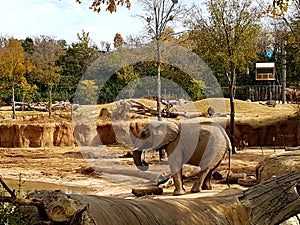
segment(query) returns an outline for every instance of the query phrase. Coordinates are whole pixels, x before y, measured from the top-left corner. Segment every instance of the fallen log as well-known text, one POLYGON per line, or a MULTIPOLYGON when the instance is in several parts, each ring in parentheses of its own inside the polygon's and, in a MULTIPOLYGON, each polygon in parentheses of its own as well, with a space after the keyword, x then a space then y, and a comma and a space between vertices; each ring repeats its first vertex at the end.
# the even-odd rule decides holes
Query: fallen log
POLYGON ((245 180, 247 178, 247 174, 245 173, 231 173, 228 178, 229 179, 224 182, 228 182, 230 184, 238 184, 238 181, 241 179, 245 180))
POLYGON ((147 187, 143 187, 133 188, 132 190, 132 194, 133 194, 138 197, 149 195, 161 195, 163 193, 163 189, 161 187, 155 186, 149 186, 147 187))
POLYGON ((155 224, 166 225, 173 224, 171 225, 184 224, 195 225, 204 224, 211 225, 215 224, 222 225, 243 225, 247 224, 264 225, 273 225, 278 224, 295 215, 300 213, 300 200, 299 196, 300 186, 300 173, 293 173, 272 179, 243 191, 234 189, 230 189, 213 197, 204 197, 193 199, 171 198, 173 199, 123 199, 94 196, 86 196, 72 195, 72 198, 89 205, 89 214, 97 224, 114 225, 125 225, 129 224, 134 225, 151 225, 155 224))
POLYGON ((300 150, 300 146, 292 147, 287 147, 289 146, 285 147, 285 150, 288 151, 295 151, 300 150))
MULTIPOLYGON (((72 210, 72 216, 67 216, 67 221, 63 224, 123 225, 171 225, 180 225, 184 224, 195 225, 203 224, 210 225, 253 225, 277 225, 300 212, 300 173, 290 173, 282 176, 270 179, 246 190, 235 189, 231 188, 211 197, 188 198, 150 199, 125 199, 99 196, 63 195, 63 199, 71 199, 78 207, 78 211, 72 210), (75 222, 72 220, 76 218, 75 222)), ((49 213, 48 207, 55 202, 59 201, 61 193, 57 192, 39 192, 43 195, 30 195, 43 200, 46 213, 49 213)), ((59 211, 68 211, 70 206, 68 202, 64 208, 59 211)))
POLYGON ((271 178, 274 176, 280 176, 287 173, 294 172, 300 172, 300 150, 296 150, 294 151, 290 151, 279 153, 275 153, 267 156, 263 161, 259 162, 256 168, 256 177, 258 181, 258 182, 262 182, 271 178))

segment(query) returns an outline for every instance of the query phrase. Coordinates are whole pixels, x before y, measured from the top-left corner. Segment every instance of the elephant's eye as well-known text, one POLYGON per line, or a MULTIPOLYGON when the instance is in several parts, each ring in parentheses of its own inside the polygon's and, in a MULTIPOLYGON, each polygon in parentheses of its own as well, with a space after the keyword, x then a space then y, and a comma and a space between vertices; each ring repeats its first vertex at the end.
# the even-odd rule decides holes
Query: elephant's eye
POLYGON ((143 139, 147 137, 145 136, 147 136, 145 131, 142 131, 141 134, 141 138, 143 138, 143 139))

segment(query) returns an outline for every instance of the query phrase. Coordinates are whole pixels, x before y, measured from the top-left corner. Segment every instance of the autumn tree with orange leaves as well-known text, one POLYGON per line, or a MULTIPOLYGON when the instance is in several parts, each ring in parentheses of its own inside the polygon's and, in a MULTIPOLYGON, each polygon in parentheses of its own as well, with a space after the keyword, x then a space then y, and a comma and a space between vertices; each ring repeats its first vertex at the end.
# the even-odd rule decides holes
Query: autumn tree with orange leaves
POLYGON ((14 119, 16 118, 15 105, 15 87, 25 81, 26 79, 24 76, 26 72, 32 71, 33 67, 31 63, 25 59, 25 54, 23 48, 18 40, 11 37, 6 44, 0 48, 0 79, 3 84, 11 88, 12 93, 12 97, 13 111, 12 118, 14 119))

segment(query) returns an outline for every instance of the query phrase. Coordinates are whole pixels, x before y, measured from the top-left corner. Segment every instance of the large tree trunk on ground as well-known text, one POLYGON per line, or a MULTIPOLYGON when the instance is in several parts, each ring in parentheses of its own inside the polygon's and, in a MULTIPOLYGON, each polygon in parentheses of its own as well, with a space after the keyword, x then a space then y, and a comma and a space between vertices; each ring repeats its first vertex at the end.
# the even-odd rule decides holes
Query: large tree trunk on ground
MULTIPOLYGON (((290 173, 277 178, 274 178, 243 191, 238 189, 228 189, 219 194, 212 197, 191 198, 147 199, 125 199, 95 196, 70 195, 72 202, 78 207, 79 211, 73 210, 73 217, 67 216, 67 220, 71 221, 77 215, 77 222, 81 220, 78 218, 83 212, 84 206, 88 210, 85 215, 85 224, 123 225, 180 225, 184 224, 195 225, 203 224, 210 225, 248 225, 274 225, 284 221, 300 212, 300 199, 299 195, 300 187, 300 173, 290 173), (88 216, 91 219, 87 220, 88 216)), ((58 199, 52 196, 51 198, 45 198, 46 212, 49 212, 49 206, 53 205, 52 201, 59 203, 58 199)), ((64 212, 69 210, 69 202, 66 207, 59 210, 64 212)), ((68 224, 79 224, 70 222, 68 224)), ((42 195, 38 198, 44 198, 42 195)), ((61 203, 60 207, 64 207, 61 203)))
POLYGON ((269 179, 273 177, 274 176, 280 176, 287 173, 294 172, 300 172, 300 150, 296 150, 294 151, 289 151, 281 153, 276 153, 269 155, 261 162, 257 165, 256 170, 256 175, 258 182, 261 182, 269 179))

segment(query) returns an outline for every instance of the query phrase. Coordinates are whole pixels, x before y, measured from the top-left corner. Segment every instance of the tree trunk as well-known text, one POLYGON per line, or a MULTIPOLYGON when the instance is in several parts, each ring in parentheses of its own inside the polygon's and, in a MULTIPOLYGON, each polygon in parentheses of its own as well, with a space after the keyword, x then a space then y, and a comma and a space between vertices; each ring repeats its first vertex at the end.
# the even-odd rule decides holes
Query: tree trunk
POLYGON ((300 189, 300 173, 289 173, 279 177, 270 179, 245 191, 242 197, 239 198, 241 203, 247 210, 249 217, 250 224, 262 224, 269 225, 278 224, 287 220, 287 219, 300 213, 300 199, 299 195, 300 189))
POLYGON ((49 91, 48 89, 49 93, 48 108, 48 113, 49 119, 51 117, 51 113, 52 101, 52 87, 49 87, 49 91))
POLYGON ((282 74, 282 104, 285 104, 286 102, 286 74, 287 69, 286 62, 287 61, 286 58, 286 51, 287 41, 285 41, 283 47, 282 45, 283 53, 283 57, 282 74))
POLYGON ((172 225, 182 224, 197 225, 202 224, 213 225, 243 225, 247 224, 264 225, 273 225, 278 224, 295 215, 300 213, 300 199, 299 197, 300 185, 299 181, 300 177, 300 173, 291 173, 275 179, 269 180, 264 183, 255 186, 243 191, 236 189, 227 189, 224 192, 212 197, 205 197, 193 199, 182 198, 164 199, 136 199, 132 200, 94 196, 82 196, 74 195, 73 197, 81 202, 90 206, 89 211, 90 215, 97 223, 101 224, 112 225, 116 224, 121 225, 129 224, 133 225, 137 224, 150 225, 156 224, 165 225, 174 224, 172 225))
POLYGON ((300 199, 299 195, 300 187, 300 173, 289 173, 277 178, 272 179, 243 191, 239 189, 227 189, 217 195, 209 197, 189 198, 177 198, 157 199, 153 198, 145 199, 126 199, 95 196, 72 195, 68 196, 56 191, 46 193, 37 191, 39 194, 30 194, 29 197, 43 200, 45 209, 49 218, 55 218, 55 220, 68 221, 64 224, 79 224, 134 225, 180 225, 184 224, 195 225, 203 224, 210 225, 273 225, 278 224, 295 215, 300 214, 300 199), (75 219, 81 223, 71 223, 75 219))
POLYGON ((157 46, 157 58, 158 62, 157 73, 157 118, 160 122, 161 118, 161 63, 161 59, 160 44, 158 39, 156 40, 157 46))
POLYGON ((287 151, 279 153, 274 153, 270 155, 267 156, 263 161, 259 162, 256 168, 256 175, 258 182, 262 182, 271 178, 275 176, 281 176, 284 174, 292 172, 300 172, 300 150, 296 150, 294 151, 287 151))
POLYGON ((236 153, 235 148, 234 137, 235 133, 234 129, 235 119, 235 105, 234 98, 235 100, 236 82, 236 73, 235 68, 233 65, 231 71, 230 77, 231 75, 230 82, 230 138, 232 149, 232 153, 236 153))
POLYGON ((12 107, 13 111, 12 115, 12 119, 16 119, 16 115, 15 104, 15 92, 14 85, 12 85, 12 103, 13 103, 12 107))

